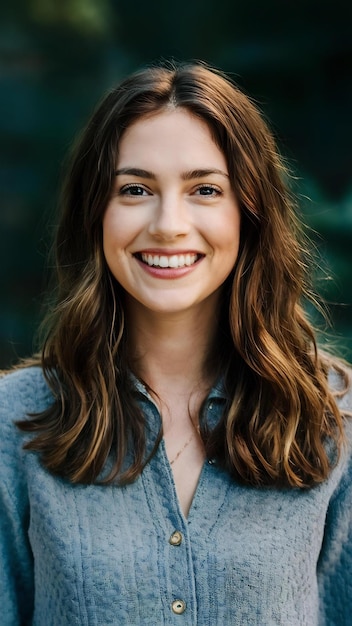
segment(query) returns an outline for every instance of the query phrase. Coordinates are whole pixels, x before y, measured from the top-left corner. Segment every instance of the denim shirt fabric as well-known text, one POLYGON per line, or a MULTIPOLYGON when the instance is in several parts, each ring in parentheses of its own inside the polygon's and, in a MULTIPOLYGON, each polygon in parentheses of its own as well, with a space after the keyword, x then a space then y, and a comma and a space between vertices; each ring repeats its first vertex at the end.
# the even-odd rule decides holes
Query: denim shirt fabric
MULTIPOLYGON (((324 484, 308 490, 255 488, 240 485, 212 461, 205 461, 188 518, 181 511, 163 441, 139 478, 129 486, 75 485, 52 475, 42 467, 36 453, 22 451, 25 436, 12 423, 29 413, 42 410, 53 400, 39 368, 27 368, 5 376, 0 382, 0 622, 4 626, 31 624, 35 626, 223 626, 237 624, 241 626, 328 626, 349 624, 352 613, 352 514, 351 421, 345 422, 350 445, 324 484)), ((153 440, 159 430, 160 417, 156 407, 141 384, 136 382, 136 388, 153 440)), ((207 400, 208 421, 215 425, 223 407, 223 393, 220 385, 213 388, 207 400)), ((340 402, 351 407, 351 393, 340 402)), ((331 384, 339 385, 336 375, 331 384)))

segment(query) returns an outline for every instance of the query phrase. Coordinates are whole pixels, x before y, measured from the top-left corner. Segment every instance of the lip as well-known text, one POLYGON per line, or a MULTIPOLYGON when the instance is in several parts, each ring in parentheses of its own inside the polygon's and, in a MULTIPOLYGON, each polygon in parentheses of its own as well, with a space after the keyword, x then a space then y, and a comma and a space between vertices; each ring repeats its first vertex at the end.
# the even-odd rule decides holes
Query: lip
POLYGON ((161 279, 175 279, 180 278, 194 271, 194 270, 204 258, 205 254, 196 250, 182 249, 148 248, 133 253, 133 257, 141 268, 149 275, 161 279), (180 267, 162 267, 151 265, 142 260, 142 255, 166 256, 166 257, 191 255, 198 257, 194 263, 180 267))

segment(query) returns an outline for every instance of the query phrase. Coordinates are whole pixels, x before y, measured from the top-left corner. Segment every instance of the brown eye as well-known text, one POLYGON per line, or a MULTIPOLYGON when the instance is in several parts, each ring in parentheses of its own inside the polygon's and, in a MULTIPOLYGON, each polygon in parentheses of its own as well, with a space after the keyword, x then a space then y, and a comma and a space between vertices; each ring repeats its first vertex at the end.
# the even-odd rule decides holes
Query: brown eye
POLYGON ((221 191, 218 188, 211 185, 202 185, 197 188, 195 193, 198 195, 204 196, 213 197, 221 195, 221 191))
POLYGON ((199 189, 200 196, 201 195, 212 195, 214 193, 214 189, 210 187, 203 187, 199 189))
POLYGON ((132 185, 126 185, 120 189, 120 195, 135 196, 139 196, 148 195, 148 193, 146 189, 139 185, 136 184, 132 185))

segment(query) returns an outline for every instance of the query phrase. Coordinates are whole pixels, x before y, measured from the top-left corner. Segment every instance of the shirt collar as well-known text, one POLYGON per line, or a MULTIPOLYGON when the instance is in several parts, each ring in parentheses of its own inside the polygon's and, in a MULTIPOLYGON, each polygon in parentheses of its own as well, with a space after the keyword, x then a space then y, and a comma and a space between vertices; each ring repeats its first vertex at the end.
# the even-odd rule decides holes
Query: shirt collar
MULTIPOLYGON (((207 397, 209 401, 215 400, 217 399, 226 401, 227 395, 225 389, 225 385, 224 378, 220 377, 211 389, 207 397)), ((135 390, 141 394, 149 400, 153 401, 145 385, 130 371, 130 378, 135 389, 135 390)))

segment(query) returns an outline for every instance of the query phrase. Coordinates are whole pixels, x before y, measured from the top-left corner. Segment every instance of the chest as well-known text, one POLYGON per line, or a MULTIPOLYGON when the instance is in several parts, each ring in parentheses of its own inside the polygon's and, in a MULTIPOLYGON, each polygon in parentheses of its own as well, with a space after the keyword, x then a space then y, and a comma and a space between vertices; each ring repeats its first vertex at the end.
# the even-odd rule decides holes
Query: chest
MULTIPOLYGON (((187 520, 183 515, 165 450, 161 449, 134 485, 123 487, 71 486, 53 479, 44 489, 38 476, 32 486, 30 539, 34 556, 36 586, 36 605, 53 610, 53 601, 62 615, 62 624, 111 624, 148 625, 181 623, 178 611, 187 612, 187 626, 232 623, 234 605, 243 613, 242 624, 257 622, 246 621, 252 610, 264 620, 257 623, 272 623, 265 611, 269 610, 278 615, 284 610, 283 623, 288 623, 287 616, 296 610, 295 606, 306 606, 316 593, 316 567, 324 529, 325 506, 316 493, 304 494, 282 493, 247 489, 237 485, 214 465, 204 464, 187 520)), ((296 623, 314 624, 311 615, 309 620, 296 623)))

